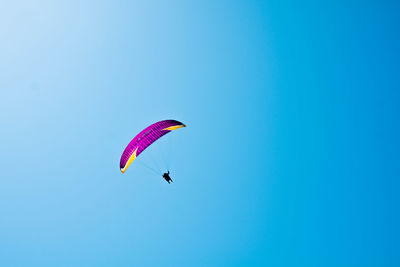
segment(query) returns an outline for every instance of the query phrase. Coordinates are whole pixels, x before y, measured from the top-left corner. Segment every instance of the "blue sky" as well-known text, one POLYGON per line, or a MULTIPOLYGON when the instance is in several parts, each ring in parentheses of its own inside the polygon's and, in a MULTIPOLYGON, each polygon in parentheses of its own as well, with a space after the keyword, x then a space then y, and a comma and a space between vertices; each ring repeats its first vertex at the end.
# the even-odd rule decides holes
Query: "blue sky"
POLYGON ((399 152, 399 4, 395 1, 310 1, 59 1, 15 1, 3 4, 0 13, 0 168, 0 266, 399 266, 400 260, 398 254, 399 152), (163 119, 178 119, 189 127, 172 133, 133 163, 125 174, 119 172, 119 159, 125 147, 138 132, 150 124, 163 119), (174 184, 169 185, 142 165, 152 155, 162 162, 161 154, 168 147, 174 184))

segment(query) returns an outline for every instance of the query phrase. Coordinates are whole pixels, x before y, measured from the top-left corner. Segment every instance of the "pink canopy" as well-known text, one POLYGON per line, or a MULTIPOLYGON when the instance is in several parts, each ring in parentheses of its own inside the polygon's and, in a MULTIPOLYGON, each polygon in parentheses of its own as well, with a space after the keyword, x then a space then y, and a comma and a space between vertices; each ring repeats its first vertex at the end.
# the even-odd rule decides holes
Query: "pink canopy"
POLYGON ((141 154, 144 150, 157 140, 166 134, 170 132, 179 128, 186 127, 183 123, 175 120, 165 120, 153 124, 149 126, 142 131, 136 136, 132 140, 125 149, 121 157, 120 164, 120 169, 123 174, 135 158, 141 154))

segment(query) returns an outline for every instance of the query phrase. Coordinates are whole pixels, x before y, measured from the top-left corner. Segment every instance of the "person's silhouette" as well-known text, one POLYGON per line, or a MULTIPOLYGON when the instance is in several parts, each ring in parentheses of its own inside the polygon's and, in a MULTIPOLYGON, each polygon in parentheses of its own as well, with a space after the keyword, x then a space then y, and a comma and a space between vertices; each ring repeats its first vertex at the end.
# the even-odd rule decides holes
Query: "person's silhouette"
POLYGON ((170 172, 169 171, 166 173, 164 173, 162 177, 170 184, 170 182, 173 182, 170 176, 169 177, 170 172))

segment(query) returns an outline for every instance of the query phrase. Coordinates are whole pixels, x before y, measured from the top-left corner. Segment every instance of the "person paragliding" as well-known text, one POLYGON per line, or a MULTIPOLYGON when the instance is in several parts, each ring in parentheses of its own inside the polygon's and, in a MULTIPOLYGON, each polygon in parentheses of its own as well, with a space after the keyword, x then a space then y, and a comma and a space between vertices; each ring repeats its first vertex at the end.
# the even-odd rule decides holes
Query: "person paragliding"
MULTIPOLYGON (((174 120, 164 120, 155 123, 149 126, 135 136, 127 146, 121 156, 120 163, 120 170, 123 174, 133 161, 146 149, 150 146, 156 141, 163 136, 177 129, 182 128, 187 126, 181 122, 174 120)), ((169 183, 172 182, 169 170, 161 176, 169 183)))
POLYGON ((169 175, 170 173, 168 169, 167 173, 164 173, 162 177, 170 184, 170 182, 174 182, 173 181, 169 175))

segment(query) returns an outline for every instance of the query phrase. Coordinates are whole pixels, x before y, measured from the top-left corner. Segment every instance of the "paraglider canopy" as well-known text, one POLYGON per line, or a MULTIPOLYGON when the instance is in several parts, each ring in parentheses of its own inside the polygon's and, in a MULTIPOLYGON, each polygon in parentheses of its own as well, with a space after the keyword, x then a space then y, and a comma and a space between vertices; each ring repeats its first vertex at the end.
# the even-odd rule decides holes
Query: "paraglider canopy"
POLYGON ((137 157, 148 147, 160 138, 166 134, 172 131, 187 126, 179 121, 173 120, 163 120, 165 121, 160 121, 149 126, 142 131, 132 139, 132 140, 125 149, 121 157, 120 164, 120 169, 123 174, 136 157, 137 157))

